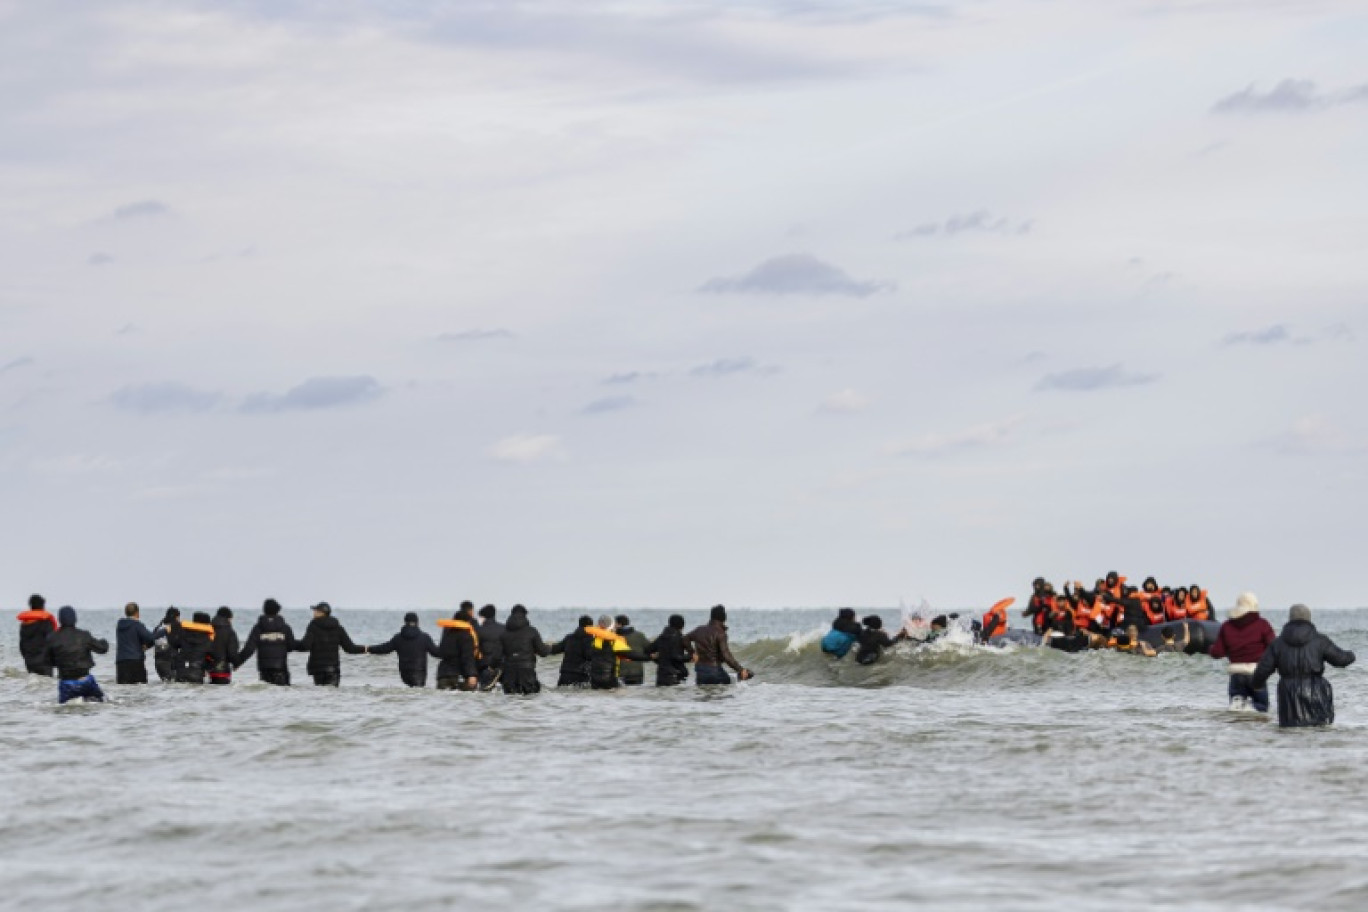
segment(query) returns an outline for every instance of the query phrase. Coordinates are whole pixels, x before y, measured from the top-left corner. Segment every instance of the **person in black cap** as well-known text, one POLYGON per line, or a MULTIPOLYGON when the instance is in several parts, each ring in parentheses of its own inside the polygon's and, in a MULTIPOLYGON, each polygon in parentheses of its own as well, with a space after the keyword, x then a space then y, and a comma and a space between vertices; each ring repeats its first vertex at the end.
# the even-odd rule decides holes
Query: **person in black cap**
POLYGON ((667 625, 653 642, 649 644, 646 651, 657 665, 656 683, 657 687, 678 685, 686 681, 689 673, 688 663, 694 658, 684 643, 684 634, 685 620, 682 615, 675 614, 669 617, 667 625))
POLYGON ((203 684, 205 671, 212 659, 210 655, 213 643, 214 630, 210 616, 205 612, 195 612, 190 622, 179 622, 172 625, 167 631, 174 653, 174 678, 177 683, 203 684))
POLYGON ((1311 610, 1305 604, 1295 604, 1289 610, 1289 620, 1280 634, 1266 650, 1255 669, 1250 684, 1254 692, 1264 688, 1269 677, 1276 671, 1280 676, 1277 694, 1279 726, 1286 727, 1323 726, 1333 724, 1335 715, 1332 685, 1324 677, 1325 664, 1344 669, 1357 659, 1352 651, 1341 649, 1311 623, 1311 610))
POLYGON ((527 608, 516 604, 511 610, 507 624, 500 640, 502 655, 502 667, 500 679, 504 693, 514 695, 525 695, 538 693, 541 688, 536 672, 537 659, 551 654, 553 648, 544 643, 538 630, 529 624, 527 608))
POLYGON ((731 667, 737 674, 738 680, 744 681, 754 676, 736 660, 729 647, 727 633, 725 605, 716 605, 711 609, 709 622, 697 628, 685 637, 685 646, 696 655, 695 672, 696 681, 699 686, 729 685, 733 682, 723 666, 731 667))
MULTIPOLYGON (((646 635, 632 627, 629 616, 620 614, 615 617, 615 632, 625 640, 632 654, 647 655, 651 641, 646 635)), ((625 686, 640 686, 644 684, 645 670, 645 663, 624 656, 619 659, 620 681, 625 686)))
POLYGON ((163 635, 156 643, 154 650, 154 668, 160 680, 164 682, 174 681, 175 676, 175 650, 172 643, 172 634, 173 628, 178 627, 180 622, 180 610, 174 607, 168 607, 159 626, 163 631, 163 635))
POLYGON ((105 654, 109 649, 108 642, 76 627, 77 617, 74 608, 67 606, 58 611, 59 628, 48 637, 45 649, 46 660, 57 672, 59 680, 59 703, 63 704, 75 698, 82 698, 90 702, 103 702, 105 697, 91 671, 95 663, 92 653, 105 654))
POLYGON ((409 611, 404 618, 404 625, 398 633, 384 644, 368 646, 367 653, 376 655, 397 653, 400 677, 404 684, 413 688, 422 688, 426 686, 428 657, 440 658, 441 654, 436 644, 429 635, 420 629, 418 614, 409 611))
POLYGON ((340 652, 351 654, 362 654, 366 652, 365 647, 355 645, 345 629, 332 615, 330 605, 324 601, 312 607, 313 616, 302 639, 296 645, 296 650, 310 653, 306 669, 313 678, 315 686, 340 686, 340 652))
POLYGON ((274 599, 266 599, 263 604, 262 613, 253 627, 238 657, 237 667, 241 667, 255 654, 257 658, 259 678, 264 683, 281 686, 290 686, 290 673, 288 663, 288 653, 296 649, 297 641, 290 626, 280 615, 282 606, 274 599))
POLYGON ((590 663, 593 636, 587 632, 593 625, 593 618, 585 614, 579 618, 577 628, 558 643, 552 645, 551 654, 563 654, 557 686, 582 688, 591 686, 590 663))
POLYGON ((165 635, 164 629, 159 627, 150 632, 140 620, 140 609, 136 603, 128 603, 125 607, 125 616, 116 623, 116 652, 115 656, 116 684, 146 684, 148 680, 145 662, 145 651, 165 635))
POLYGON ((239 652, 240 642, 232 625, 232 610, 225 606, 218 609, 212 623, 214 634, 210 650, 210 659, 208 670, 210 683, 216 685, 227 685, 231 683, 234 668, 241 664, 239 652))
POLYGON ((502 635, 505 631, 505 625, 496 620, 497 610, 494 605, 488 604, 480 609, 479 616, 482 620, 477 627, 480 656, 478 663, 480 686, 482 690, 492 690, 500 679, 503 654, 501 642, 502 635))

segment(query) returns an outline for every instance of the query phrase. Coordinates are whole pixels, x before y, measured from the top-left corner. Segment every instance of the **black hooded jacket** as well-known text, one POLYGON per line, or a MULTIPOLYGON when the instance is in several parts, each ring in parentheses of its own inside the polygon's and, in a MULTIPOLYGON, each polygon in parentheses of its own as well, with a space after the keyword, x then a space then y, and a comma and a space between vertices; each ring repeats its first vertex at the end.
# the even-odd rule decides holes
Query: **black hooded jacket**
POLYGON ((49 620, 35 621, 21 624, 19 632, 19 650, 29 671, 51 676, 51 668, 46 659, 47 644, 50 637, 56 633, 56 618, 48 614, 49 620))
POLYGON ((668 686, 679 684, 686 680, 689 674, 688 664, 692 656, 685 646, 683 631, 668 625, 647 648, 647 653, 657 664, 657 685, 668 686))
POLYGON ((116 662, 126 662, 130 661, 143 662, 146 648, 154 645, 158 637, 165 634, 161 627, 151 632, 139 619, 132 617, 123 617, 116 622, 116 662))
POLYGON ((397 653, 398 665, 401 676, 408 675, 418 678, 425 678, 427 673, 427 660, 429 656, 440 658, 441 654, 436 644, 429 635, 414 624, 406 624, 397 634, 384 644, 369 647, 370 654, 380 654, 397 653))
POLYGON ((306 666, 308 673, 315 674, 324 669, 340 668, 340 653, 344 651, 349 654, 359 654, 364 652, 364 648, 354 644, 347 632, 336 618, 330 615, 313 618, 306 629, 304 636, 296 645, 296 650, 310 653, 306 666))
POLYGON ((552 654, 563 654, 560 670, 560 680, 562 684, 588 684, 590 680, 590 669, 593 638, 582 626, 569 634, 561 641, 551 647, 552 654))
POLYGON ((500 638, 503 668, 507 671, 512 670, 535 670, 538 658, 550 655, 553 648, 544 643, 538 630, 529 623, 527 616, 519 612, 511 615, 500 638))
POLYGON ((1325 664, 1343 668, 1351 664, 1357 659, 1352 651, 1340 649, 1326 636, 1318 632, 1309 620, 1293 620, 1286 624, 1281 634, 1265 652, 1254 673, 1251 683, 1254 688, 1262 688, 1275 670, 1279 674, 1278 699, 1279 724, 1284 727, 1327 725, 1334 722, 1333 689, 1323 676, 1325 664))
POLYGON ((168 627, 168 641, 173 651, 173 671, 175 681, 189 683, 202 683, 206 666, 211 660, 210 654, 212 643, 210 636, 202 631, 189 629, 182 624, 176 623, 168 627))
POLYGON ((477 628, 481 656, 477 663, 481 669, 496 669, 501 668, 504 654, 501 641, 506 625, 491 618, 483 621, 477 628))
POLYGON ((463 679, 479 677, 479 665, 476 652, 478 627, 467 618, 456 618, 465 621, 472 627, 469 631, 463 628, 445 627, 438 645, 440 660, 437 672, 438 679, 459 678, 463 679))
POLYGON ((278 615, 273 616, 263 614, 259 618, 249 634, 245 644, 239 654, 238 661, 239 666, 249 661, 253 654, 257 655, 258 669, 263 672, 288 669, 288 654, 297 648, 297 641, 288 623, 278 615))
POLYGON ((856 660, 859 664, 864 665, 874 664, 881 656, 884 649, 892 647, 896 642, 882 629, 866 627, 859 633, 858 648, 856 660))
POLYGON ((74 680, 82 678, 89 674, 95 663, 92 653, 105 654, 109 649, 108 642, 73 626, 59 628, 47 638, 45 655, 47 662, 57 669, 58 675, 62 680, 74 680))
POLYGON ((240 642, 229 618, 215 618, 212 623, 214 637, 209 647, 210 671, 220 675, 228 673, 241 664, 239 653, 240 642))

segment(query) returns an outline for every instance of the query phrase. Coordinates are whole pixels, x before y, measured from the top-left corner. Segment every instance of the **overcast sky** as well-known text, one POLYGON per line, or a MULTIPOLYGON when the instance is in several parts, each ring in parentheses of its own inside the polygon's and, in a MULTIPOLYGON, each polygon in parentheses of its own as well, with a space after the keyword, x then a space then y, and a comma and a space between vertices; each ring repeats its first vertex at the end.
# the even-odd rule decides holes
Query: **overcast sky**
POLYGON ((1105 571, 1208 585, 1221 606, 1249 587, 1268 604, 1363 605, 1368 479, 1368 13, 1361 2, 752 0, 597 2, 29 2, 0 0, 0 602, 43 591, 54 604, 223 604, 448 605, 465 598, 502 604, 664 606, 981 605, 1026 591, 1033 576, 1093 579, 1105 571))

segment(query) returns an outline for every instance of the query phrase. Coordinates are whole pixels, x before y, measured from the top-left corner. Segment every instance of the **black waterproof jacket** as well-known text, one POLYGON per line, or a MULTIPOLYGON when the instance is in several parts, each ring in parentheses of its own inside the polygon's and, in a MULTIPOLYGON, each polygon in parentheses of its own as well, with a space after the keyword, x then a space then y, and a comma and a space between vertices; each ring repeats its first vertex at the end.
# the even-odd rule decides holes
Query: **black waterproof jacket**
POLYGON ((185 683, 203 683, 204 673, 208 664, 211 660, 210 651, 212 643, 209 635, 201 631, 188 629, 180 624, 172 624, 168 629, 168 640, 173 651, 173 669, 174 681, 185 683))
POLYGON ((1326 636, 1318 632, 1310 621, 1295 620, 1287 623, 1281 634, 1265 652, 1256 669, 1251 682, 1255 689, 1263 688, 1274 670, 1279 674, 1278 701, 1279 724, 1284 727, 1329 725, 1334 721, 1333 688, 1323 676, 1325 664, 1344 668, 1357 659, 1352 651, 1340 649, 1326 636))
POLYGON ((139 619, 129 617, 119 618, 116 624, 116 662, 136 661, 142 663, 146 648, 153 646, 156 640, 166 632, 160 626, 154 631, 149 631, 139 619))
POLYGON ((881 656, 884 649, 894 646, 894 640, 882 629, 863 628, 859 635, 856 661, 862 665, 874 664, 881 656))
POLYGON ((658 686, 671 686, 683 683, 688 678, 689 672, 688 664, 692 656, 685 646, 683 632, 668 625, 653 642, 649 644, 646 651, 657 664, 656 682, 658 686))
POLYGON ((240 642, 229 618, 215 618, 212 623, 214 637, 210 645, 209 653, 210 659, 209 670, 217 675, 230 674, 234 668, 241 664, 239 652, 240 642))
POLYGON ((51 677, 52 669, 46 658, 48 638, 56 632, 55 627, 55 618, 51 621, 38 621, 21 624, 19 634, 19 651, 24 659, 27 671, 51 677))
POLYGON ((108 642, 76 627, 62 627, 47 638, 45 658, 47 662, 56 669, 61 680, 74 680, 82 678, 89 674, 95 663, 92 653, 106 654, 109 649, 108 642))
MULTIPOLYGON (((644 659, 640 660, 629 658, 620 657, 620 676, 623 683, 635 686, 644 683, 645 671, 644 659)), ((629 626, 621 628, 617 631, 626 641, 631 648, 632 654, 648 657, 650 641, 646 635, 629 626)))
POLYGON ((625 660, 640 662, 649 661, 649 657, 643 652, 637 652, 630 649, 630 642, 622 641, 629 649, 623 652, 616 648, 617 640, 590 637, 589 643, 590 671, 590 683, 596 688, 613 688, 619 685, 621 677, 621 663, 625 660))
POLYGON ((506 625, 493 619, 486 619, 477 628, 481 655, 478 664, 480 670, 502 668, 503 652, 501 638, 506 629, 506 625))
POLYGON ((535 670, 538 658, 551 655, 552 647, 544 643, 538 629, 530 625, 526 615, 515 614, 510 617, 500 638, 500 645, 504 670, 535 670))
POLYGON ((239 654, 238 665, 245 664, 256 653, 258 668, 262 672, 288 669, 288 653, 296 649, 298 644, 292 630, 286 621, 278 615, 273 616, 262 614, 257 620, 239 654))
POLYGON ((315 674, 324 669, 340 669, 340 653, 344 651, 349 654, 359 654, 364 652, 364 648, 354 644, 347 632, 336 618, 330 615, 326 615, 311 620, 302 639, 296 644, 296 650, 308 652, 309 656, 306 667, 309 674, 315 674))
POLYGON ((463 679, 479 676, 479 666, 476 654, 476 639, 478 628, 472 623, 475 633, 462 628, 445 627, 438 645, 440 660, 437 672, 438 679, 458 678, 463 679))
POLYGON ((578 628, 562 640, 551 647, 552 654, 563 654, 560 670, 559 686, 587 684, 590 682, 590 660, 593 638, 584 628, 578 628))
POLYGON ((415 625, 406 624, 399 632, 386 643, 369 647, 370 654, 382 654, 397 653, 399 671, 403 678, 425 679, 427 674, 427 657, 440 658, 441 654, 436 644, 430 636, 415 625))

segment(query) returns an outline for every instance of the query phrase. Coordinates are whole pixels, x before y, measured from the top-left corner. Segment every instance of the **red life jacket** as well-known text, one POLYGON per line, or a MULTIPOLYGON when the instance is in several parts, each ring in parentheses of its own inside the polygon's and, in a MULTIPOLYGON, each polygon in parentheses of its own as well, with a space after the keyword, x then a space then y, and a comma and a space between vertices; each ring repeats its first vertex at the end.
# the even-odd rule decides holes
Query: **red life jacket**
POLYGON ((1153 624, 1163 623, 1165 619, 1165 612, 1164 601, 1161 593, 1142 593, 1142 606, 1148 623, 1153 624))
POLYGON ((1202 591, 1198 600, 1194 601, 1189 601, 1187 608, 1187 615, 1190 619, 1203 621, 1210 620, 1210 607, 1206 589, 1202 591))
POLYGON ((26 610, 21 612, 16 616, 21 625, 26 625, 47 622, 51 624, 53 630, 57 630, 59 626, 56 617, 46 610, 26 610))

